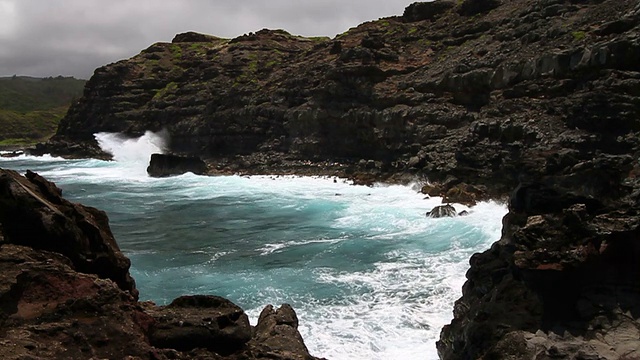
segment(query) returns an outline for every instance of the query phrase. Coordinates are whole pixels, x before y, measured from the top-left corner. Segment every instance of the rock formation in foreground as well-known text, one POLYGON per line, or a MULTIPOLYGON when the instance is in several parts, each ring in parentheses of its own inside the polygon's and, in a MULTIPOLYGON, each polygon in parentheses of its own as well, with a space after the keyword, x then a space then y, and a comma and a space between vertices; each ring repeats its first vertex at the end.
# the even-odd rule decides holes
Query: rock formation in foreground
POLYGON ((640 187, 636 178, 637 165, 625 182, 628 188, 614 196, 619 189, 612 184, 589 189, 610 196, 592 196, 576 187, 569 187, 561 183, 567 178, 553 177, 519 185, 510 200, 508 213, 503 220, 502 238, 488 250, 472 257, 462 297, 455 304, 453 321, 443 329, 437 347, 442 359, 635 359, 640 358, 640 199, 640 187))
POLYGON ((52 141, 39 149, 70 155, 87 154, 96 149, 93 132, 115 131, 138 137, 146 130, 169 129, 172 152, 203 157, 215 172, 326 174, 348 176, 364 182, 379 179, 392 181, 405 174, 424 176, 435 186, 424 191, 468 204, 487 197, 512 196, 501 239, 487 252, 473 256, 461 299, 455 305, 453 323, 444 329, 437 349, 445 359, 492 358, 638 358, 639 237, 640 182, 640 4, 634 0, 439 0, 409 5, 403 15, 365 23, 332 39, 306 39, 278 30, 264 30, 229 40, 191 33, 177 35, 172 42, 155 44, 134 57, 97 69, 80 100, 68 112, 52 141))
POLYGON ((288 304, 276 309, 269 305, 263 310, 256 327, 251 326, 243 310, 228 300, 210 295, 182 296, 166 306, 156 306, 149 302, 138 303, 135 284, 129 273, 129 261, 120 251, 110 231, 106 214, 100 210, 72 203, 61 197, 61 189, 34 173, 28 172, 26 178, 13 171, 0 170, 0 359, 194 359, 253 359, 312 360, 297 329, 298 321, 294 311, 288 304))

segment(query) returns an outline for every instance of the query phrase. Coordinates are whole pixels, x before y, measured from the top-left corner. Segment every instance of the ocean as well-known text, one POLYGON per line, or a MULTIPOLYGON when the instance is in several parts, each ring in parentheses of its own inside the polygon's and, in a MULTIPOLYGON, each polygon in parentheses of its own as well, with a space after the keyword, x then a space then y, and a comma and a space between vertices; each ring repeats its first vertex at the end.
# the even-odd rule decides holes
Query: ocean
POLYGON ((487 249, 500 237, 502 217, 507 213, 506 205, 493 202, 484 202, 470 208, 454 203, 457 211, 468 210, 469 216, 434 219, 425 217, 425 213, 442 202, 440 198, 425 199, 417 184, 405 186, 378 184, 372 187, 355 186, 345 179, 322 177, 268 176, 198 176, 190 174, 167 178, 150 178, 145 174, 150 154, 164 149, 162 138, 150 132, 138 139, 126 139, 115 134, 96 134, 101 146, 114 154, 115 161, 87 160, 66 160, 49 156, 0 158, 0 167, 25 172, 28 168, 55 182, 67 199, 107 211, 112 230, 122 250, 132 261, 131 272, 140 291, 140 299, 165 304, 183 294, 213 294, 228 298, 246 310, 253 325, 264 305, 290 303, 300 319, 300 331, 312 355, 338 360, 437 359, 435 344, 442 327, 451 321, 454 301, 460 297, 470 255, 487 249))

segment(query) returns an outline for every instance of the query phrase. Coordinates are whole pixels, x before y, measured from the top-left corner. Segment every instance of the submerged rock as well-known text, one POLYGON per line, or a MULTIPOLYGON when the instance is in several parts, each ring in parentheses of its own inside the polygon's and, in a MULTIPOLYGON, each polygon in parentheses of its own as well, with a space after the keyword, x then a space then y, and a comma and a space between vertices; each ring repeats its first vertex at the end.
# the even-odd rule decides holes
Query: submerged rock
POLYGON ((163 177, 183 174, 189 172, 199 175, 207 174, 207 165, 199 157, 191 156, 181 156, 169 154, 161 154, 155 153, 151 155, 149 166, 147 168, 147 173, 153 177, 163 177))

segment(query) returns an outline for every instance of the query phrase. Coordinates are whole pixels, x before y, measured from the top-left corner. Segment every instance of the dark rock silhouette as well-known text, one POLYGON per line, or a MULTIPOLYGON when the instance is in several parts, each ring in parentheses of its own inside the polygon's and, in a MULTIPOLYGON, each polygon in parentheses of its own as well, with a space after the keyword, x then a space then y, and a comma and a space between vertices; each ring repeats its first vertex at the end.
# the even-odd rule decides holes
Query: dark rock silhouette
POLYGON ((2 227, 4 243, 26 246, 36 249, 59 253, 69 259, 77 271, 98 275, 99 277, 112 280, 123 290, 130 292, 136 299, 138 293, 134 282, 129 273, 130 261, 121 252, 109 228, 107 215, 101 210, 72 203, 62 198, 62 191, 53 184, 35 173, 28 171, 25 178, 13 171, 0 170, 0 221, 2 227))
POLYGON ((150 331, 150 343, 159 348, 168 348, 183 351, 188 351, 198 348, 207 348, 221 354, 227 355, 242 349, 245 343, 251 339, 252 332, 248 317, 241 308, 224 298, 213 296, 195 295, 197 296, 184 296, 176 299, 170 304, 150 313, 156 320, 150 331))
POLYGON ((183 174, 189 172, 199 175, 207 174, 207 164, 199 158, 194 156, 181 156, 169 154, 158 154, 156 153, 151 155, 149 166, 147 168, 147 173, 153 177, 163 177, 183 174))

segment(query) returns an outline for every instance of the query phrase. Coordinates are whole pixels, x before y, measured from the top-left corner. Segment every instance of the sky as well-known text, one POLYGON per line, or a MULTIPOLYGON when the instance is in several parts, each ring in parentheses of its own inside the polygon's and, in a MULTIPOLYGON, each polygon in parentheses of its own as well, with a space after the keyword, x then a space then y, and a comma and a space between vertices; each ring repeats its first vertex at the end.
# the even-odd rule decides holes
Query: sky
POLYGON ((156 42, 170 42, 175 34, 192 31, 228 38, 234 37, 265 28, 286 30, 293 34, 307 36, 326 36, 333 37, 363 22, 389 16, 400 15, 411 0, 198 0, 0 0, 0 76, 20 75, 42 77, 62 75, 88 79, 97 67, 136 55, 143 49, 156 42))

